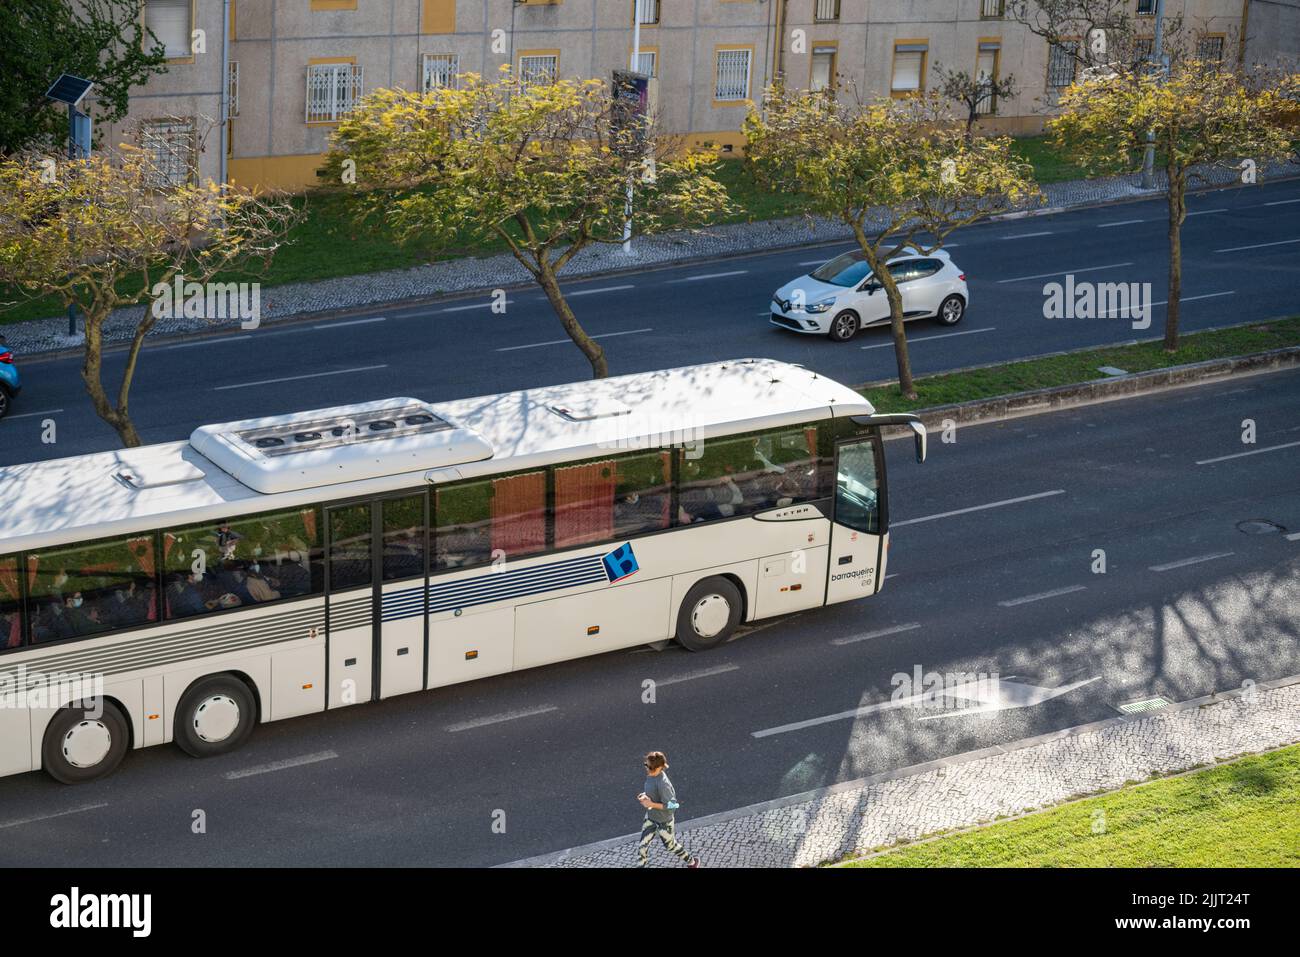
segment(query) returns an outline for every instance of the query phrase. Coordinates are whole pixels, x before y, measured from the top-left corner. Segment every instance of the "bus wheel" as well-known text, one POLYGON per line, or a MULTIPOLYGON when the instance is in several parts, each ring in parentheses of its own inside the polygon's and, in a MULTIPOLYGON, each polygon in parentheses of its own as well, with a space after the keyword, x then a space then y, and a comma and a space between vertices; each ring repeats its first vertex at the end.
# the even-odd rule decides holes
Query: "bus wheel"
POLYGON ((729 640, 740 620, 742 609, 742 599, 739 589, 728 578, 712 577, 699 582, 688 592, 679 611, 676 633, 677 641, 691 651, 702 651, 719 646, 729 640))
POLYGON ((251 733, 256 720, 256 703, 247 685, 238 678, 227 675, 218 675, 199 680, 188 689, 177 706, 174 737, 177 745, 193 757, 208 757, 232 751, 239 747, 251 733))
POLYGON ((42 764, 47 773, 56 780, 65 784, 83 783, 109 774, 120 764, 129 746, 129 728, 127 720, 118 707, 110 701, 101 700, 102 710, 88 710, 84 704, 67 706, 56 713, 45 731, 42 748, 42 764))

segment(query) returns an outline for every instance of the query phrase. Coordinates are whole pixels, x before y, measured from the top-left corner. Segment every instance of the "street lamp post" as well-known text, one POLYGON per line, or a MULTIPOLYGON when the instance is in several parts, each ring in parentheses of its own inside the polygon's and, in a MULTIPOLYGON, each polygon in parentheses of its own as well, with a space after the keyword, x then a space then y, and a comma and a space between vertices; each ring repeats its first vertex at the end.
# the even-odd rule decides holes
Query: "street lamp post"
MULTIPOLYGON (((632 209, 634 189, 633 173, 629 170, 626 194, 625 213, 622 248, 623 253, 628 255, 632 254, 632 209)), ((632 50, 629 67, 632 72, 636 72, 639 64, 641 27, 641 0, 633 0, 633 14, 634 26, 632 50)))
MULTIPOLYGON (((78 109, 93 87, 93 82, 68 74, 61 74, 47 91, 46 98, 66 105, 68 116, 68 160, 89 159, 92 140, 91 116, 78 109)), ((76 336, 76 307, 70 304, 68 308, 68 337, 76 336)))
MULTIPOLYGON (((1168 64, 1163 49, 1163 27, 1165 0, 1156 0, 1154 32, 1152 55, 1158 62, 1162 77, 1167 74, 1168 64)), ((1148 130, 1142 170, 1142 188, 1147 189, 1154 189, 1155 130, 1148 130)))

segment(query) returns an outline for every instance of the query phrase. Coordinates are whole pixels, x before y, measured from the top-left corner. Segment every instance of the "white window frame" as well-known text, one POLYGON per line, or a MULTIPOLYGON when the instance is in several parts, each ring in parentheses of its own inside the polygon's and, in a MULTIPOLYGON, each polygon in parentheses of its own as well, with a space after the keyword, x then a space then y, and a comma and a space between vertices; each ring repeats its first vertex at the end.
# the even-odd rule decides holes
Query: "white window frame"
MULTIPOLYGON (((172 60, 189 58, 193 56, 192 41, 194 25, 194 12, 192 0, 144 0, 142 15, 144 25, 156 34, 164 46, 164 54, 167 59, 172 60), (184 29, 180 35, 171 37, 165 36, 182 24, 184 29), (159 24, 159 18, 172 21, 171 30, 167 29, 168 24, 159 24)), ((146 36, 145 44, 151 44, 151 39, 146 36)))
POLYGON ((840 16, 840 0, 814 0, 814 21, 819 23, 826 22, 834 22, 839 20, 840 16))
POLYGON ((422 91, 427 93, 436 88, 449 88, 454 89, 459 86, 459 75, 460 71, 458 54, 446 54, 424 53, 422 57, 422 91), (440 82, 435 83, 430 82, 440 76, 444 79, 440 82), (431 69, 436 63, 442 69, 431 69))
POLYGON ((893 59, 891 65, 890 93, 898 95, 909 95, 922 93, 925 89, 925 74, 928 57, 928 43, 895 43, 893 50, 893 59), (917 63, 916 74, 916 85, 911 87, 902 87, 898 86, 900 57, 910 58, 914 55, 919 58, 917 63))
POLYGON ((661 10, 660 5, 660 0, 635 0, 635 16, 641 25, 657 25, 660 21, 661 10))
POLYGON ((637 64, 637 68, 635 72, 643 73, 652 77, 657 77, 658 64, 657 51, 651 50, 641 50, 638 55, 640 59, 637 64), (641 65, 645 58, 649 58, 649 62, 650 70, 645 70, 641 69, 641 65))
POLYGON ((305 121, 310 124, 338 122, 355 107, 363 93, 363 72, 361 66, 348 62, 308 64, 306 78, 306 94, 305 121))
POLYGON ((717 49, 715 56, 715 85, 713 98, 716 102, 731 103, 740 103, 749 99, 753 52, 750 48, 717 49), (741 70, 739 64, 743 57, 743 87, 740 82, 741 70), (729 62, 724 67, 724 59, 729 62), (727 74, 724 79, 724 70, 727 74))

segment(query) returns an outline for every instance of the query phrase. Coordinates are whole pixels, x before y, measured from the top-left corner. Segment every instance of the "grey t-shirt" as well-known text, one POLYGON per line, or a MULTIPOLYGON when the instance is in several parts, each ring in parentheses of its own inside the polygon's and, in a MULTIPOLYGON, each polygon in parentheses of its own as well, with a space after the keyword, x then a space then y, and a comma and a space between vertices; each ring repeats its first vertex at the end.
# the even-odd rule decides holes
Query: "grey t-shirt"
POLYGON ((657 823, 664 824, 672 822, 674 818, 674 812, 666 807, 677 800, 675 790, 665 771, 656 776, 647 776, 643 790, 649 799, 656 803, 665 805, 665 809, 648 808, 646 813, 649 819, 657 823))

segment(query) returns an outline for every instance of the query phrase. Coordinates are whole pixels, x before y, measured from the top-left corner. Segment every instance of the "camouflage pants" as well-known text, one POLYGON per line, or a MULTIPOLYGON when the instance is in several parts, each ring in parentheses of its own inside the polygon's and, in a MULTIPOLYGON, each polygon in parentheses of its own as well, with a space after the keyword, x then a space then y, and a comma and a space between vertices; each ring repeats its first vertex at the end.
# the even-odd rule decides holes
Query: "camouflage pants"
POLYGON ((639 867, 646 867, 648 863, 648 854, 650 845, 654 837, 658 836, 668 851, 683 860, 689 860, 689 855, 685 847, 674 837, 674 822, 661 823, 653 821, 647 816, 644 820, 638 847, 639 867))

